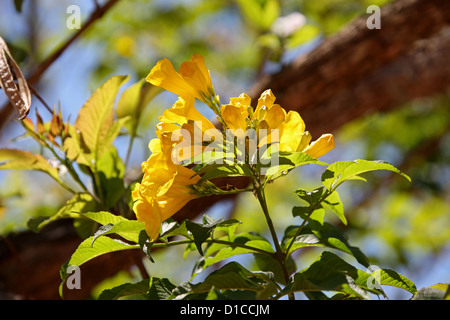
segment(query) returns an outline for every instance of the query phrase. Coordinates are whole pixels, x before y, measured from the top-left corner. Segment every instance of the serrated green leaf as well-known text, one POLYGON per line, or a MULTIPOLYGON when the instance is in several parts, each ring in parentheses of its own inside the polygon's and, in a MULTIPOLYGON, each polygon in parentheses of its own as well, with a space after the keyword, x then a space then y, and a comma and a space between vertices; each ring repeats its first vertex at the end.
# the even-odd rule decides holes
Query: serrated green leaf
POLYGON ((330 165, 327 169, 322 175, 322 180, 323 184, 328 190, 332 191, 336 189, 340 184, 346 181, 354 179, 361 179, 360 174, 372 171, 381 170, 386 170, 394 172, 399 174, 409 181, 411 181, 409 177, 405 174, 387 162, 381 161, 355 160, 353 161, 349 161, 337 162, 330 165))
POLYGON ((60 181, 58 174, 58 170, 52 166, 43 156, 29 152, 20 150, 12 149, 0 149, 0 170, 35 170, 40 171, 46 173, 50 176, 57 181, 60 181))
MULTIPOLYGON (((120 126, 124 124, 125 120, 114 121, 113 108, 116 96, 121 86, 128 80, 129 76, 113 76, 100 86, 91 96, 81 108, 75 123, 75 130, 80 133, 79 149, 87 154, 91 154, 94 161, 92 169, 96 168, 96 162, 110 147, 113 141, 120 131, 120 126)), ((71 142, 77 142, 76 140, 71 142)))

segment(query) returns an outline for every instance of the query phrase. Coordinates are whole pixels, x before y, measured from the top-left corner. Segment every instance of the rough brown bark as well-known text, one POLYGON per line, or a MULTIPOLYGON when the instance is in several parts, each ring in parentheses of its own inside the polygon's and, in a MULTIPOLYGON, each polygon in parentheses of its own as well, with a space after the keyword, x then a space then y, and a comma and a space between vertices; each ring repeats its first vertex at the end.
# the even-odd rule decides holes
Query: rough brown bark
MULTIPOLYGON (((314 138, 324 132, 333 132, 346 122, 371 112, 389 110, 418 97, 428 96, 448 91, 450 82, 450 66, 447 61, 450 47, 450 36, 447 28, 450 24, 450 2, 438 0, 399 0, 381 11, 381 30, 368 30, 364 18, 355 21, 342 31, 325 41, 313 51, 299 58, 276 75, 263 76, 249 93, 255 98, 267 88, 271 88, 277 97, 277 102, 287 109, 299 110, 314 138)), ((69 257, 80 240, 71 230, 70 226, 66 226, 50 240, 46 233, 36 234, 26 233, 0 241, 0 290, 34 299, 53 299, 59 284, 59 268, 69 257)), ((74 293, 73 299, 83 297, 93 285, 120 269, 125 269, 134 263, 132 257, 117 253, 94 260, 91 265, 92 269, 85 269, 82 282, 86 291, 74 293)), ((208 197, 192 201, 175 216, 179 219, 195 217, 224 197, 208 197)), ((243 186, 248 182, 242 179, 234 179, 232 183, 243 186)), ((49 225, 47 232, 55 231, 58 225, 49 225)), ((224 180, 223 184, 231 182, 224 180)))

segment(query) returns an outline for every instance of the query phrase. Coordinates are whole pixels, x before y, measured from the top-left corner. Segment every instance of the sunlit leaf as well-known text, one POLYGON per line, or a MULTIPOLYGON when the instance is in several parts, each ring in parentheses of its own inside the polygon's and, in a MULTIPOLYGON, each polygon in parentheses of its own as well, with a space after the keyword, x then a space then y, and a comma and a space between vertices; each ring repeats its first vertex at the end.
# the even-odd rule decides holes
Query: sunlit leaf
POLYGON ((118 119, 126 119, 124 126, 128 131, 129 135, 133 137, 137 135, 137 130, 140 120, 140 118, 145 107, 157 94, 161 92, 160 88, 151 85, 144 80, 140 80, 125 90, 119 98, 115 112, 118 119))
POLYGON ((43 156, 29 152, 20 150, 12 149, 0 149, 0 170, 35 170, 47 173, 54 179, 59 182, 58 170, 51 165, 43 156))
POLYGON ((114 139, 120 133, 120 126, 124 124, 126 119, 114 120, 113 108, 116 96, 121 86, 124 82, 128 80, 129 76, 114 76, 109 79, 97 89, 82 107, 75 122, 75 128, 80 134, 80 148, 86 153, 91 153, 95 162, 102 156, 104 152, 108 150, 114 139))
POLYGON ((408 291, 414 295, 417 291, 415 284, 410 280, 406 277, 393 270, 389 269, 377 269, 371 273, 362 273, 356 281, 356 285, 357 284, 362 287, 376 287, 376 285, 383 285, 390 286, 402 289, 408 291))
POLYGON ((70 274, 66 273, 69 266, 77 266, 79 267, 85 263, 97 257, 107 253, 125 250, 134 249, 139 249, 139 245, 130 245, 124 242, 117 240, 112 239, 108 237, 99 237, 92 246, 93 237, 89 237, 82 242, 77 248, 68 261, 62 266, 60 272, 62 281, 62 285, 70 274))
POLYGON ((399 174, 409 181, 411 179, 405 174, 387 162, 381 161, 354 160, 350 161, 336 162, 330 165, 324 173, 323 172, 322 179, 323 185, 330 191, 335 189, 342 183, 349 180, 356 179, 360 179, 359 175, 367 172, 379 170, 386 170, 394 172, 399 174))
POLYGON ((137 243, 139 242, 139 235, 142 230, 144 230, 144 224, 136 220, 123 220, 113 224, 106 224, 100 227, 98 231, 94 235, 92 241, 92 245, 100 236, 104 236, 110 234, 116 234, 122 237, 127 240, 137 243))
POLYGON ((322 203, 326 205, 329 208, 337 215, 344 225, 347 225, 347 220, 344 214, 344 208, 343 204, 340 199, 339 195, 336 190, 332 192, 332 193, 328 195, 324 201, 322 203))

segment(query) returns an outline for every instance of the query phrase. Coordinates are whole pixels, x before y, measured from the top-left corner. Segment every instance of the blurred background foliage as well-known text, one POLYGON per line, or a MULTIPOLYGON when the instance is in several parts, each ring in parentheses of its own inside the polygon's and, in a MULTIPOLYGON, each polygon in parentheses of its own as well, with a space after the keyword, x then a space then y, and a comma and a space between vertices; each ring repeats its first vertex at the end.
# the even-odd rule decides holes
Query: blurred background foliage
MULTIPOLYGON (((50 67, 35 88, 49 105, 61 108, 64 118, 74 120, 78 110, 94 89, 112 75, 129 73, 132 77, 127 86, 146 76, 157 60, 167 56, 177 67, 195 52, 203 55, 211 72, 216 90, 223 102, 249 89, 261 74, 275 72, 294 58, 312 49, 325 38, 337 32, 353 19, 366 13, 366 8, 373 4, 381 6, 389 2, 385 0, 170 0, 131 0, 118 2, 104 17, 100 19, 50 67)), ((450 282, 450 147, 450 98, 447 94, 412 102, 391 112, 372 114, 347 124, 334 134, 337 148, 322 159, 327 162, 355 159, 383 159, 400 168, 412 178, 411 185, 388 174, 376 174, 368 176, 368 183, 354 182, 342 187, 341 194, 346 210, 350 243, 361 248, 378 265, 395 269, 415 282, 419 288, 439 282, 450 282)), ((95 8, 95 1, 30 0, 11 1, 0 2, 0 34, 7 42, 25 74, 44 59, 74 32, 66 27, 67 7, 76 3, 80 8, 83 22, 95 8)), ((41 173, 19 172, 0 172, 0 230, 2 235, 23 230, 29 217, 53 214, 70 196, 41 173)), ((313 188, 319 185, 322 168, 301 168, 268 188, 269 204, 280 233, 292 221, 291 208, 300 202, 293 192, 300 186, 313 188)), ((128 169, 140 170, 140 163, 148 157, 147 143, 153 136, 157 117, 175 101, 171 93, 161 93, 145 109, 139 132, 140 138, 133 150, 128 169)), ((250 195, 244 194, 235 203, 229 202, 215 205, 208 213, 217 216, 231 215, 245 222, 240 230, 263 232, 260 209, 250 195)), ((0 133, 0 146, 17 148, 40 152, 39 147, 28 139, 21 139, 22 129, 18 123, 12 123, 0 133)), ((148 269, 157 276, 170 271, 177 282, 186 280, 191 270, 176 270, 178 264, 170 263, 175 255, 169 250, 154 257, 162 263, 151 264, 148 269)), ((127 137, 120 137, 117 142, 120 155, 125 156, 127 137)), ((34 120, 34 108, 38 108, 42 116, 49 117, 36 98, 30 117, 34 120)), ((303 259, 298 265, 308 264, 303 259)))

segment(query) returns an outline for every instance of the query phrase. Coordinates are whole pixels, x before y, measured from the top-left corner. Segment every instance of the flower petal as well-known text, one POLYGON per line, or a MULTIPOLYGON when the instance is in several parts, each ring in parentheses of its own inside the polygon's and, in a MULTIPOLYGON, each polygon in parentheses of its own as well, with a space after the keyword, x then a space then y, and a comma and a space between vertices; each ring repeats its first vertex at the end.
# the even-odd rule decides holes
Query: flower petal
POLYGON ((267 109, 271 108, 276 99, 271 90, 269 89, 263 92, 258 100, 258 103, 256 108, 254 112, 254 118, 260 119, 259 112, 262 106, 266 106, 267 109))
POLYGON ((150 83, 181 96, 196 96, 197 92, 187 83, 179 73, 175 71, 172 64, 169 60, 165 58, 165 59, 158 61, 154 68, 153 67, 146 79, 150 83))
POLYGON ((246 130, 246 125, 245 118, 242 114, 241 112, 241 108, 230 104, 228 105, 224 105, 222 108, 222 116, 229 130, 230 129, 236 130, 239 129, 246 130))
POLYGON ((334 138, 332 134, 323 134, 321 137, 312 143, 307 148, 302 151, 307 154, 314 158, 317 158, 327 153, 334 148, 335 144, 334 143, 334 138))
MULTIPOLYGON (((294 111, 289 111, 286 116, 284 122, 279 126, 280 130, 280 151, 288 151, 292 152, 297 150, 300 143, 305 129, 305 125, 303 120, 298 112, 294 111)), ((305 146, 301 149, 303 150, 305 146)))

